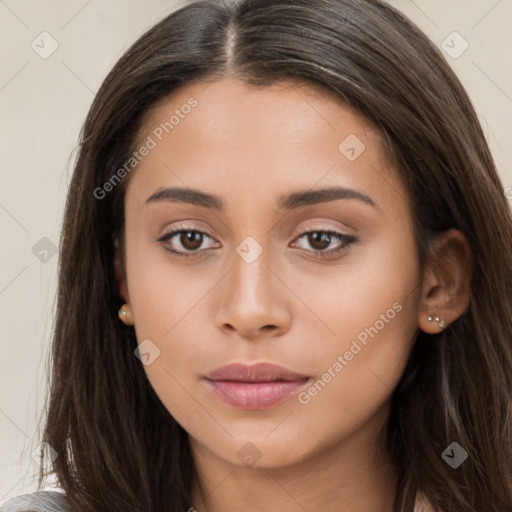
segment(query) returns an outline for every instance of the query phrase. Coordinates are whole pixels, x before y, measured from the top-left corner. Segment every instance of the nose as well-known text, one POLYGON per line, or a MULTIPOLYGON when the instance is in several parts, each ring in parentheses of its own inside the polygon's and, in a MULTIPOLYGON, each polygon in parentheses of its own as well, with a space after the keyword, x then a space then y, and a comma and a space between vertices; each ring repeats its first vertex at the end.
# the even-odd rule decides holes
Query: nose
POLYGON ((291 301, 293 294, 286 288, 284 276, 280 276, 274 265, 270 262, 268 251, 264 250, 253 262, 247 262, 235 252, 231 269, 222 281, 222 287, 217 297, 219 301, 216 307, 215 322, 218 328, 231 335, 236 334, 240 337, 250 340, 265 339, 282 335, 289 330, 291 318, 291 301))

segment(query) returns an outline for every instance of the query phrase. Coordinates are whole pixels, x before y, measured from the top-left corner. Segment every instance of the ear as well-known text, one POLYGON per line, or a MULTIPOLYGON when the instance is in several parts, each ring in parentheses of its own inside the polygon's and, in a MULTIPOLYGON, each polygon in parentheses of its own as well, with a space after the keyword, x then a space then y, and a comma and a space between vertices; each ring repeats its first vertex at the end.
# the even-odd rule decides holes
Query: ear
POLYGON ((435 334, 443 330, 436 321, 428 321, 428 317, 439 317, 447 326, 460 317, 468 308, 471 294, 472 258, 470 247, 465 236, 459 230, 451 229, 439 235, 432 243, 431 250, 436 268, 426 267, 423 276, 422 290, 418 314, 419 314, 418 323, 420 329, 431 334, 435 334))
POLYGON ((124 259, 122 250, 120 244, 119 238, 116 238, 114 242, 115 252, 114 261, 115 277, 119 292, 122 298, 126 304, 129 304, 129 297, 127 287, 126 279, 126 275, 124 267, 124 259))

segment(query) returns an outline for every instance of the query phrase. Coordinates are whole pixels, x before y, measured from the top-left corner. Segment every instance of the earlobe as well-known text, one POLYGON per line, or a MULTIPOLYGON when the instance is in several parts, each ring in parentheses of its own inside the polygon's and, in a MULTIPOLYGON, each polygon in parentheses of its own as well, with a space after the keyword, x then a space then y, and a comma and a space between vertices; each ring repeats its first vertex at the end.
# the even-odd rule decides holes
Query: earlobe
POLYGON ((471 293, 472 259, 470 247, 465 236, 459 231, 455 229, 450 229, 437 237, 432 243, 430 250, 435 268, 427 267, 424 273, 421 298, 418 313, 418 325, 421 330, 430 334, 436 334, 445 329, 462 315, 468 309, 471 293))
POLYGON ((121 297, 125 303, 120 308, 118 312, 118 317, 125 325, 132 326, 134 325, 131 308, 130 306, 126 283, 126 277, 124 269, 124 264, 122 252, 120 248, 118 238, 114 242, 115 252, 114 261, 115 277, 119 292, 121 297))
POLYGON ((131 308, 129 304, 123 304, 119 310, 118 315, 120 320, 127 325, 132 326, 134 325, 131 308))

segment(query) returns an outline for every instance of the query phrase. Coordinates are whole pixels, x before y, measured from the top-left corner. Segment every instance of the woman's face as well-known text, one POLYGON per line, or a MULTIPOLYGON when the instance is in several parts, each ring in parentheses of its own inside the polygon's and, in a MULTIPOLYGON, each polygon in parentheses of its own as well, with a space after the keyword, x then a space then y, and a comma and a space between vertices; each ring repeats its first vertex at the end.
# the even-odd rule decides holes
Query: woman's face
POLYGON ((189 434, 194 451, 231 464, 280 468, 331 451, 376 443, 388 416, 390 395, 401 377, 417 329, 420 294, 420 272, 407 193, 388 160, 381 135, 334 96, 292 82, 256 89, 230 77, 207 85, 204 81, 183 87, 151 112, 140 135, 140 160, 128 184, 125 201, 126 301, 131 305, 134 325, 148 379, 166 408, 189 434), (293 373, 245 371, 215 375, 211 372, 230 363, 249 365, 265 362, 281 366, 293 373))

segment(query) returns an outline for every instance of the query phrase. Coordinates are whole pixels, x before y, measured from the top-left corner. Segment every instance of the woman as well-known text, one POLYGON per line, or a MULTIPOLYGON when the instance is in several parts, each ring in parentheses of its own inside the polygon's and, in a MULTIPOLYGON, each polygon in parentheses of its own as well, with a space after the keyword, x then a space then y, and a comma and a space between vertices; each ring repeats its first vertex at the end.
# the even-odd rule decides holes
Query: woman
POLYGON ((52 469, 66 495, 54 495, 56 510, 91 511, 379 511, 501 512, 512 509, 512 346, 512 218, 502 185, 469 97, 439 52, 413 24, 388 4, 372 0, 243 0, 227 6, 201 1, 178 10, 149 30, 124 55, 104 81, 85 122, 79 154, 69 192, 62 235, 57 319, 52 353, 54 373, 43 440, 58 454, 52 469))

